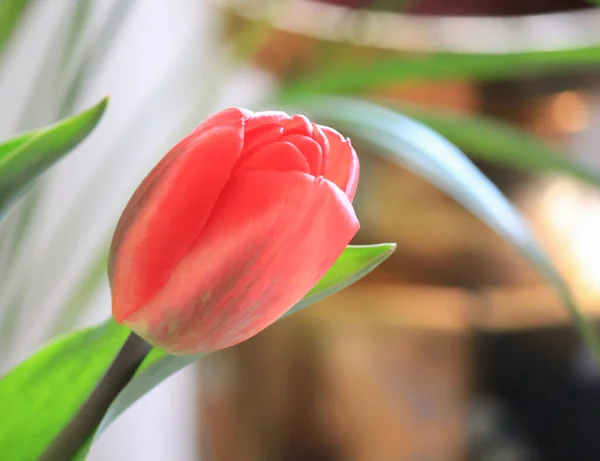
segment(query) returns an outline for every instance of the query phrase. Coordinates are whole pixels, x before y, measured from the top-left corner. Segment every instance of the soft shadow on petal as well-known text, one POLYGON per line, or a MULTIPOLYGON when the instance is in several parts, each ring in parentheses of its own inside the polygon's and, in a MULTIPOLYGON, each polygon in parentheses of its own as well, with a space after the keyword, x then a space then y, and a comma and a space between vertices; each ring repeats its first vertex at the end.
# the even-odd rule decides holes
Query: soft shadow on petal
POLYGON ((272 125, 264 125, 245 132, 244 137, 244 146, 243 155, 244 155, 250 152, 254 149, 268 143, 276 141, 280 139, 283 133, 283 127, 280 125, 270 124, 272 125))
POLYGON ((349 139, 342 137, 340 133, 328 127, 320 126, 322 131, 328 139, 329 147, 329 154, 326 160, 324 171, 324 176, 338 186, 348 197, 352 201, 354 197, 358 183, 359 177, 359 163, 357 155, 351 144, 349 139))
POLYGON ((256 172, 234 177, 220 199, 210 220, 194 248, 175 270, 168 283, 147 306, 133 313, 126 321, 130 327, 172 353, 183 354, 220 349, 247 339, 271 324, 304 296, 329 269, 358 230, 359 224, 348 198, 330 181, 301 173, 256 172))
POLYGON ((186 254, 206 223, 241 153, 243 132, 243 120, 238 113, 237 124, 229 120, 227 127, 215 126, 206 130, 189 143, 186 150, 175 158, 153 186, 152 194, 137 211, 127 207, 121 219, 125 223, 118 242, 114 243, 111 252, 111 284, 113 299, 113 313, 117 321, 121 321, 133 311, 147 303, 166 283, 173 269, 186 254), (127 217, 132 213, 137 216, 132 220, 127 217))
POLYGON ((322 152, 320 147, 315 140, 303 135, 295 134, 290 135, 286 135, 281 138, 281 141, 286 141, 291 143, 297 147, 299 151, 303 154, 310 167, 310 173, 314 176, 319 176, 322 164, 322 152))
POLYGON ((322 158, 321 169, 318 175, 323 175, 324 168, 327 163, 329 155, 329 143, 327 138, 319 125, 313 123, 313 133, 312 137, 319 145, 321 149, 322 154, 322 158))
POLYGON ((306 173, 310 173, 310 169, 308 161, 301 151, 295 145, 290 142, 274 142, 262 146, 247 157, 243 157, 238 163, 233 174, 236 175, 245 174, 250 171, 279 171, 283 172, 290 171, 298 171, 306 173))

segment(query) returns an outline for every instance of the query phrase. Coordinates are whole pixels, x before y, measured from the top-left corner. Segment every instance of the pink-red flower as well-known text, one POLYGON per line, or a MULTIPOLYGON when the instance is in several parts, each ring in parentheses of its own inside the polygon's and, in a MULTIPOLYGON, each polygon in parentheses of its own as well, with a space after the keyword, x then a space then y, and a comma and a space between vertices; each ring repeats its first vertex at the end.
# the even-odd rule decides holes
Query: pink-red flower
POLYGON ((114 317, 153 344, 175 354, 189 354, 225 348, 249 338, 273 323, 303 297, 329 269, 358 230, 359 224, 351 203, 357 187, 359 168, 357 156, 350 142, 333 129, 312 123, 302 115, 291 117, 281 112, 253 112, 235 108, 217 113, 205 121, 171 150, 154 168, 137 189, 120 218, 112 243, 109 265, 114 317))

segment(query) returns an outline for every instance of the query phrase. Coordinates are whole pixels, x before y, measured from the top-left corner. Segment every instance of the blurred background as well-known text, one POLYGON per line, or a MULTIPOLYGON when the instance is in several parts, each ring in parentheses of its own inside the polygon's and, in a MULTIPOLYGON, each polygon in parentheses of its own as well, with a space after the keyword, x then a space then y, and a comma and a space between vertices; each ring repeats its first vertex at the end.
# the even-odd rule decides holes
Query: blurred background
MULTIPOLYGON (((105 273, 108 240, 127 199, 146 172, 179 139, 210 114, 231 104, 252 109, 302 107, 303 98, 336 95, 374 102, 420 120, 456 143, 525 215, 575 291, 581 307, 591 315, 600 312, 600 49, 600 10, 587 1, 566 0, 148 0, 0 0, 0 139, 47 124, 83 109, 108 94, 112 99, 106 117, 88 140, 37 183, 0 223, 0 371, 5 371, 51 337, 74 328, 102 321, 109 315, 110 299, 105 273)), ((436 187, 367 144, 355 141, 362 169, 356 205, 362 228, 354 243, 398 242, 398 250, 383 266, 361 282, 314 307, 278 323, 244 344, 212 355, 176 375, 142 399, 104 434, 87 459, 247 461, 591 461, 600 459, 600 377, 555 294, 505 241, 436 187)))

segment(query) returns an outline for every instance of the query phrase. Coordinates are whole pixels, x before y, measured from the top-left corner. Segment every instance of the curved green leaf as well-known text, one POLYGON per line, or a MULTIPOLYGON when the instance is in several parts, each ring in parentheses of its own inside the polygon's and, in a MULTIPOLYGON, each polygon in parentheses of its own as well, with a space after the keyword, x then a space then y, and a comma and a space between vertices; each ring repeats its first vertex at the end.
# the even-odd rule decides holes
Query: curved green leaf
POLYGON ((77 115, 64 119, 52 126, 20 135, 15 138, 6 141, 0 145, 0 215, 21 194, 32 181, 54 163, 85 139, 95 127, 101 118, 109 100, 105 98, 99 103, 87 110, 77 115))
POLYGON ((390 161, 406 168, 421 176, 448 194, 477 216, 531 262, 554 288, 591 351, 598 366, 600 366, 600 341, 597 330, 578 309, 569 288, 519 212, 515 210, 494 184, 483 175, 458 148, 429 128, 392 110, 367 102, 353 99, 328 97, 299 100, 292 110, 331 122, 356 138, 360 138, 377 148, 378 152, 390 161))
POLYGON ((553 148, 534 136, 510 124, 492 118, 479 115, 467 115, 413 105, 406 105, 402 104, 399 108, 401 112, 425 124, 469 152, 469 157, 489 161, 524 170, 561 173, 569 174, 600 188, 600 171, 583 164, 553 148))
POLYGON ((0 159, 6 155, 22 146, 31 139, 31 133, 26 133, 10 139, 0 145, 0 159))
POLYGON ((66 335, 46 346, 0 379, 0 404, 3 414, 11 416, 0 418, 0 449, 3 459, 29 461, 36 460, 50 442, 85 399, 122 345, 129 333, 128 329, 117 324, 113 320, 99 326, 66 335))
POLYGON ((349 94, 407 81, 436 81, 454 79, 492 80, 512 76, 551 70, 570 69, 592 65, 600 65, 600 46, 567 50, 530 52, 503 54, 450 54, 446 53, 409 56, 384 57, 371 62, 364 62, 343 64, 303 76, 297 80, 288 82, 280 89, 279 96, 281 102, 303 93, 326 93, 349 94))
MULTIPOLYGON (((91 391, 128 335, 128 329, 110 320, 99 326, 83 330, 61 337, 43 348, 0 379, 0 404, 3 414, 10 414, 11 418, 0 418, 0 451, 4 459, 28 461, 35 460, 75 412, 91 391)), ((301 302, 289 312, 294 312, 338 291, 367 274, 387 258, 396 249, 393 243, 369 246, 349 246, 326 275, 301 302)), ((156 349, 151 352, 136 376, 118 397, 109 410, 101 426, 102 430, 144 394, 172 374, 198 359, 201 355, 186 357, 174 357, 156 349)), ((78 455, 78 459, 85 459, 86 448, 78 455)))
POLYGON ((396 250, 396 244, 384 243, 386 244, 363 245, 359 246, 349 245, 332 267, 307 295, 285 315, 289 315, 313 304, 349 286, 364 277, 378 266, 390 256, 396 250))

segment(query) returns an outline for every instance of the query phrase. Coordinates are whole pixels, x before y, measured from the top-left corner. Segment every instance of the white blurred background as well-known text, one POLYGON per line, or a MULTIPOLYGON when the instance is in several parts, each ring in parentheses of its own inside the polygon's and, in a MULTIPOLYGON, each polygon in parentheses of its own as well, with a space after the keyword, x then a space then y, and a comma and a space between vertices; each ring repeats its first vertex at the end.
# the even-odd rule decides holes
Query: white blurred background
MULTIPOLYGON (((11 332, 11 341, 4 339, 0 369, 5 370, 21 359, 54 334, 74 327, 104 321, 110 314, 110 296, 106 280, 85 311, 78 314, 73 324, 68 314, 57 321, 57 313, 67 300, 81 274, 95 261, 129 196, 145 173, 178 139, 210 113, 225 106, 248 104, 268 86, 268 80, 255 70, 247 69, 232 80, 214 78, 223 63, 221 52, 215 45, 217 30, 216 10, 205 2, 182 0, 165 2, 161 0, 81 2, 90 5, 88 31, 76 42, 70 65, 63 68, 54 56, 67 28, 74 2, 62 0, 36 1, 3 58, 3 71, 0 75, 0 138, 55 121, 67 89, 59 75, 69 75, 84 57, 81 51, 90 45, 104 50, 89 63, 87 79, 70 112, 75 113, 93 104, 106 95, 110 96, 109 107, 100 125, 85 142, 44 177, 34 215, 9 273, 6 264, 0 267, 6 288, 0 294, 0 302, 8 304, 24 293, 19 302, 26 315, 20 315, 11 332), (117 11, 121 24, 104 37, 101 30, 111 12, 117 11)), ((93 448, 88 459, 198 460, 197 436, 196 371, 188 368, 177 374, 146 396, 107 431, 93 448)), ((2 231, 15 236, 25 206, 14 208, 2 225, 2 231)))

